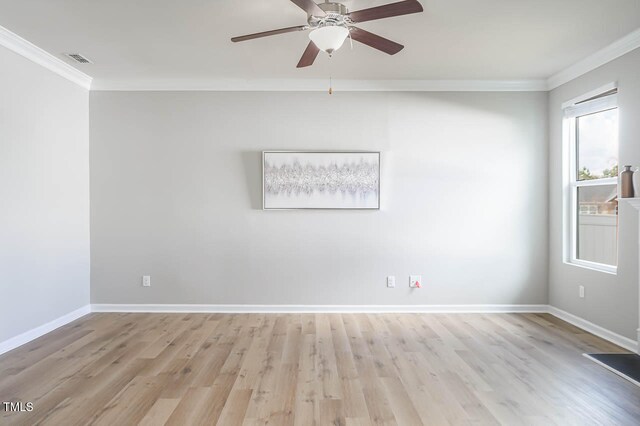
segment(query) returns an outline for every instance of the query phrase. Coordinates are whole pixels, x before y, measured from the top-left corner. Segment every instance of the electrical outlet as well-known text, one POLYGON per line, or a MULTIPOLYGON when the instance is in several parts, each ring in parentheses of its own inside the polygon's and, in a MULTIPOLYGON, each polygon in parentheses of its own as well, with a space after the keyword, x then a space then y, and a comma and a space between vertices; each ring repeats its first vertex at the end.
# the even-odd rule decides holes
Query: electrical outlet
POLYGON ((579 285, 579 297, 581 298, 585 298, 585 287, 583 285, 579 285))
POLYGON ((149 276, 143 276, 142 279, 142 286, 145 287, 150 287, 151 285, 151 277, 149 276))
POLYGON ((409 286, 412 288, 421 288, 422 286, 422 279, 420 275, 411 275, 410 278, 409 286))
POLYGON ((390 288, 395 288, 395 276, 388 276, 387 279, 387 287, 390 288))

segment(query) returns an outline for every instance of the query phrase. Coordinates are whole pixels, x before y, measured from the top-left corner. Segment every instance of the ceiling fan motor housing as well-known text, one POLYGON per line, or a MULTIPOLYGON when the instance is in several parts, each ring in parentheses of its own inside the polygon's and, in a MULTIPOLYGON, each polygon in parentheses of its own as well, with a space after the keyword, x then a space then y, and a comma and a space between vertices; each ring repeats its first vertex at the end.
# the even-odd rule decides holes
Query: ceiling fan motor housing
POLYGON ((319 8, 326 12, 327 14, 332 13, 343 15, 345 15, 349 12, 346 6, 340 3, 329 2, 326 2, 318 4, 319 8))
POLYGON ((318 7, 323 10, 326 14, 325 16, 308 15, 308 23, 311 29, 326 26, 346 26, 351 23, 350 19, 347 17, 348 11, 347 7, 340 3, 326 2, 318 4, 318 7))

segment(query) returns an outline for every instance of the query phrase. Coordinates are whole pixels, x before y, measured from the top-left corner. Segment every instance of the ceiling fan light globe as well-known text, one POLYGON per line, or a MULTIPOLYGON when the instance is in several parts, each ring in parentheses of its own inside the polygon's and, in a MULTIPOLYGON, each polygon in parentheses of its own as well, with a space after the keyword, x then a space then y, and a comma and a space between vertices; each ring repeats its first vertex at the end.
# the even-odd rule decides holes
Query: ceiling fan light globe
POLYGON ((331 55, 334 52, 340 48, 348 36, 350 31, 346 27, 340 26, 326 26, 315 29, 309 33, 309 37, 314 44, 321 50, 331 55))

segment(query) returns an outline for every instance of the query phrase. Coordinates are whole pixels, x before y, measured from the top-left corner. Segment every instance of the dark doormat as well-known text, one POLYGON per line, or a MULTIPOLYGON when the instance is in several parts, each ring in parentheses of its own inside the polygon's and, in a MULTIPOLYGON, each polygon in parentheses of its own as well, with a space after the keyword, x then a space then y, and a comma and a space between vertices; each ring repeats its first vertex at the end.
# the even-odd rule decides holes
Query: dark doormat
POLYGON ((584 356, 639 386, 640 386, 640 355, 636 354, 584 354, 584 356))

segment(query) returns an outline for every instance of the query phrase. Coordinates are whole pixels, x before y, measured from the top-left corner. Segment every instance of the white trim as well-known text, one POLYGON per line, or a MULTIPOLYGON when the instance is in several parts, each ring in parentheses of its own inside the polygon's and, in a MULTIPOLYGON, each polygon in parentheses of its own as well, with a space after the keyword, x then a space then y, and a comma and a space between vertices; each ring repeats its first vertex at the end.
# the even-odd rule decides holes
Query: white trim
MULTIPOLYGON (((91 90, 96 91, 313 91, 324 92, 328 90, 328 81, 324 79, 207 79, 203 80, 191 79, 150 79, 113 81, 97 79, 93 82, 91 90)), ((545 80, 337 80, 333 79, 333 87, 335 91, 349 92, 368 91, 395 91, 428 92, 451 91, 488 92, 531 91, 547 91, 547 84, 545 80)))
POLYGON ((637 352, 638 344, 634 341, 553 306, 541 304, 520 304, 513 305, 507 304, 485 305, 240 305, 222 304, 218 305, 208 304, 93 304, 85 306, 47 323, 0 343, 0 354, 16 348, 92 312, 149 313, 548 313, 558 318, 626 349, 637 352))
POLYGON ((618 334, 595 324, 582 318, 553 306, 548 306, 548 313, 588 332, 626 349, 633 352, 637 352, 638 344, 637 342, 624 336, 618 334))
POLYGON ((565 264, 610 274, 617 275, 617 265, 609 265, 585 260, 577 258, 578 246, 578 188, 585 187, 611 185, 619 185, 617 177, 577 181, 577 141, 576 128, 577 118, 583 115, 617 108, 617 95, 611 95, 575 106, 574 103, 606 92, 616 87, 614 82, 606 85, 582 95, 570 101, 563 104, 563 138, 562 142, 563 152, 563 260, 565 264))
MULTIPOLYGON (((640 211, 640 197, 637 197, 633 198, 620 198, 620 200, 622 200, 629 204, 634 208, 640 211)), ((640 354, 640 328, 638 328, 637 331, 637 340, 638 344, 637 349, 637 353, 640 354)))
POLYGON ((574 187, 591 187, 595 186, 618 185, 618 177, 610 177, 608 178, 601 178, 588 180, 584 180, 580 181, 576 180, 570 184, 574 187))
POLYGON ((618 88, 618 84, 617 81, 608 83, 600 87, 588 92, 562 103, 561 108, 564 109, 586 100, 603 94, 618 88))
POLYGON ((91 304, 91 312, 148 313, 548 313, 610 342, 632 351, 637 351, 637 342, 606 329, 574 315, 549 305, 541 304, 520 304, 434 305, 266 305, 196 304, 91 304))
POLYGON ((593 262, 580 259, 573 257, 568 260, 564 261, 564 264, 591 270, 596 272, 600 272, 609 274, 613 275, 617 275, 617 266, 593 262))
POLYGON ((640 210, 640 197, 635 197, 637 198, 620 198, 620 200, 622 200, 630 204, 630 205, 638 210, 640 210))
POLYGON ((565 118, 579 117, 595 113, 614 109, 618 107, 618 100, 616 94, 612 94, 605 97, 594 99, 590 101, 581 103, 564 108, 564 114, 565 118))
POLYGON ((90 91, 92 78, 63 61, 10 31, 0 25, 0 45, 32 61, 37 64, 42 66, 68 80, 90 91))
POLYGON ((585 58, 571 66, 551 76, 547 80, 548 90, 552 90, 591 71, 628 53, 640 47, 640 29, 638 29, 619 39, 602 49, 585 58))
POLYGON ((569 203, 573 203, 574 190, 571 184, 572 180, 571 171, 571 164, 574 164, 574 150, 570 141, 574 138, 575 128, 575 119, 569 119, 563 118, 562 121, 562 181, 562 259, 565 263, 570 260, 573 252, 571 245, 573 240, 572 233, 573 220, 569 203), (569 167, 565 166, 570 163, 569 167))
POLYGON ((2 354, 23 345, 75 320, 91 313, 91 305, 86 305, 80 308, 35 328, 13 337, 0 343, 0 354, 2 354))
POLYGON ((222 304, 218 305, 212 304, 92 304, 92 312, 170 313, 317 313, 544 313, 548 312, 547 305, 508 305, 504 304, 492 305, 242 305, 222 304))
POLYGON ((583 356, 587 358, 593 362, 603 367, 621 377, 629 381, 637 386, 640 386, 640 383, 632 378, 615 369, 608 365, 591 356, 590 354, 584 353, 583 356))
MULTIPOLYGON (((338 91, 504 91, 550 91, 640 47, 640 29, 637 29, 584 59, 545 79, 504 80, 334 80, 334 89, 338 91)), ((207 79, 203 80, 181 79, 159 80, 123 80, 119 81, 95 80, 91 90, 104 91, 327 91, 327 80, 301 79, 246 80, 240 79, 207 79)))
MULTIPOLYGON (((0 45, 30 60, 89 90, 106 91, 327 91, 327 81, 322 79, 206 79, 202 80, 186 79, 153 79, 113 81, 105 80, 97 80, 92 83, 91 77, 5 28, 0 25, 0 45)), ((626 54, 640 47, 640 28, 584 59, 546 79, 502 80, 336 80, 333 87, 339 91, 468 91, 472 92, 497 91, 549 91, 626 54)))

